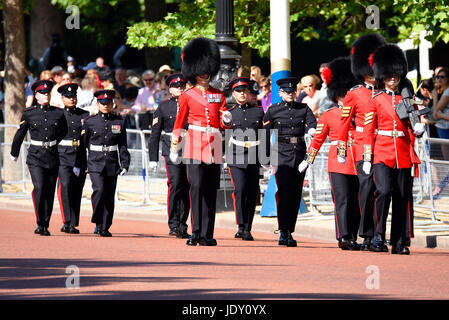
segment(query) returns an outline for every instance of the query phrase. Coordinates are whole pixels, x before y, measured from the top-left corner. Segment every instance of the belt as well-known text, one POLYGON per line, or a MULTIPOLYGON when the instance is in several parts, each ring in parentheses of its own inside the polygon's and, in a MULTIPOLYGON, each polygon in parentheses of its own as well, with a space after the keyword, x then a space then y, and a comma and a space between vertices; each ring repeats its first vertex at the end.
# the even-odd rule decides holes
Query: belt
MULTIPOLYGON (((348 146, 352 146, 354 144, 354 140, 352 139, 350 139, 346 142, 348 146)), ((338 140, 334 140, 333 142, 332 140, 330 144, 333 145, 338 145, 338 140)))
POLYGON ((363 133, 364 131, 364 127, 356 126, 356 131, 359 132, 363 133))
POLYGON ((259 140, 253 141, 240 141, 233 138, 235 137, 231 137, 230 140, 230 142, 238 146, 241 146, 247 148, 254 147, 260 144, 260 142, 259 140))
POLYGON ((118 145, 113 145, 109 146, 103 145, 92 145, 91 143, 90 148, 90 150, 93 151, 106 152, 110 152, 117 151, 118 149, 118 145))
POLYGON ((296 144, 296 143, 304 141, 304 137, 302 136, 303 137, 296 136, 292 136, 294 137, 278 137, 278 141, 281 142, 285 143, 296 144))
POLYGON ((192 130, 195 130, 207 133, 218 133, 221 131, 217 128, 213 127, 206 127, 198 126, 190 124, 189 124, 188 128, 192 130))
MULTIPOLYGON (((165 132, 163 129, 161 132, 162 135, 171 136, 174 134, 171 132, 165 132)), ((181 133, 181 137, 184 137, 186 134, 186 130, 182 130, 181 133)))
POLYGON ((74 139, 72 140, 61 140, 59 144, 61 146, 67 146, 78 147, 80 144, 80 140, 74 139))
POLYGON ((30 144, 35 146, 39 146, 43 148, 48 148, 56 145, 57 143, 57 141, 56 140, 50 141, 39 141, 31 139, 30 142, 30 144))
POLYGON ((401 137, 405 136, 404 132, 403 131, 393 130, 377 130, 377 134, 380 135, 391 137, 401 137))

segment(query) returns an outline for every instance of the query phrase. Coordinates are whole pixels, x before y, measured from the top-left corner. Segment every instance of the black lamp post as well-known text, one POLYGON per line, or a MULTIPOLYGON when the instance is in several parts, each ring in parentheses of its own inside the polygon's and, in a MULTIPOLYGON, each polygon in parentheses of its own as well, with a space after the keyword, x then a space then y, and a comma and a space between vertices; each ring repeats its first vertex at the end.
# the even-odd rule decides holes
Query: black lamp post
POLYGON ((220 90, 225 91, 225 95, 229 97, 229 92, 226 92, 226 87, 230 81, 237 76, 237 71, 239 66, 239 62, 241 57, 233 47, 238 42, 234 37, 234 19, 233 0, 216 0, 216 31, 215 40, 219 46, 221 59, 221 65, 219 73, 211 81, 212 86, 220 90))

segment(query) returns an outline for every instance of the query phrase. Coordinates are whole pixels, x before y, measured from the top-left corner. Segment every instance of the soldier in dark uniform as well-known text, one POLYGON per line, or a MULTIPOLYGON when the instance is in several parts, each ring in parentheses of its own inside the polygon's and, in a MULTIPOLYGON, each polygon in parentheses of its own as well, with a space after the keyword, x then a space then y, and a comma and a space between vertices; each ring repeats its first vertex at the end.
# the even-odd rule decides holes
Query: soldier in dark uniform
POLYGON ((38 225, 34 232, 37 234, 49 236, 50 232, 48 230, 50 219, 52 213, 55 189, 58 173, 59 161, 57 145, 67 133, 67 127, 63 110, 49 105, 50 97, 50 91, 54 84, 52 81, 44 80, 38 80, 32 85, 32 89, 35 94, 36 104, 30 107, 25 109, 21 119, 20 126, 13 139, 11 150, 11 156, 13 160, 17 160, 23 140, 29 129, 31 138, 26 162, 28 166, 33 185, 32 197, 38 225))
POLYGON ((234 187, 233 196, 234 209, 238 226, 238 231, 235 235, 235 238, 252 241, 251 229, 254 216, 257 199, 259 184, 259 170, 260 166, 257 159, 257 147, 260 142, 258 139, 258 132, 262 127, 264 112, 262 108, 248 103, 250 92, 249 87, 250 79, 244 77, 240 77, 230 81, 229 86, 232 90, 232 94, 237 103, 230 110, 233 121, 233 127, 226 132, 232 132, 226 150, 226 160, 229 170, 233 187, 234 187))
POLYGON ((69 83, 58 88, 58 91, 61 95, 64 106, 64 113, 68 127, 67 134, 58 145, 59 159, 60 160, 58 178, 58 198, 61 210, 62 218, 64 224, 60 231, 67 233, 78 234, 79 230, 74 227, 79 225, 80 208, 83 188, 85 184, 87 163, 86 150, 80 146, 81 135, 81 131, 84 120, 89 116, 89 112, 76 107, 77 101, 77 93, 78 85, 75 83, 69 83))
POLYGON ((165 160, 167 175, 168 194, 167 199, 168 223, 170 230, 168 235, 173 235, 179 238, 189 238, 187 231, 188 226, 186 222, 188 218, 190 208, 189 189, 189 185, 187 177, 186 164, 181 162, 177 164, 172 162, 169 157, 172 131, 179 109, 178 98, 184 90, 186 85, 186 81, 182 74, 178 73, 167 77, 166 83, 172 96, 171 99, 160 104, 154 114, 152 125, 152 132, 148 144, 150 162, 149 165, 150 169, 156 169, 159 157, 159 141, 162 140, 162 154, 165 160))
POLYGON ((302 194, 302 190, 305 173, 298 172, 298 166, 305 157, 306 153, 306 145, 304 139, 306 133, 313 135, 317 123, 312 111, 306 104, 296 102, 296 89, 299 79, 295 77, 288 77, 276 81, 280 88, 279 93, 283 101, 270 106, 264 116, 263 128, 266 129, 267 139, 266 141, 270 141, 270 130, 274 129, 276 135, 277 141, 271 148, 270 162, 273 167, 277 186, 276 198, 277 204, 277 214, 280 233, 279 245, 285 245, 293 247, 297 246, 297 242, 293 239, 292 234, 294 232, 302 194))
POLYGON ((126 131, 124 120, 121 116, 112 113, 115 90, 100 90, 93 93, 97 100, 97 104, 99 112, 95 115, 85 119, 81 134, 83 138, 83 144, 88 150, 88 157, 87 166, 89 175, 92 182, 93 193, 91 198, 93 210, 92 222, 96 224, 94 233, 99 234, 104 237, 108 237, 112 236, 109 229, 112 224, 114 209, 114 197, 116 189, 118 175, 124 175, 128 170, 130 163, 130 155, 127 148, 126 131))

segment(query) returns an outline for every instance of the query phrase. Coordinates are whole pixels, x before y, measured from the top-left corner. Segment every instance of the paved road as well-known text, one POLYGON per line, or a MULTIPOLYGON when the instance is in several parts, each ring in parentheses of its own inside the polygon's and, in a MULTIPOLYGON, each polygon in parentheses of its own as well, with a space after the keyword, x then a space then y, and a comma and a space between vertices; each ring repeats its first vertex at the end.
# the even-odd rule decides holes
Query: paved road
POLYGON ((277 236, 267 232, 254 232, 255 242, 247 242, 233 238, 234 231, 229 229, 216 229, 217 247, 188 247, 184 240, 168 237, 166 223, 115 219, 111 230, 113 238, 102 238, 93 234, 93 226, 88 217, 82 216, 80 225, 81 235, 68 235, 60 232, 61 216, 54 214, 50 227, 51 237, 45 237, 33 234, 35 219, 33 212, 3 208, 0 212, 0 299, 147 299, 170 300, 226 300, 343 299, 449 299, 449 250, 413 248, 411 256, 400 256, 383 253, 352 252, 342 251, 332 242, 298 238, 299 248, 278 247, 277 236), (73 278, 79 271, 79 288, 70 288, 78 284, 73 278))

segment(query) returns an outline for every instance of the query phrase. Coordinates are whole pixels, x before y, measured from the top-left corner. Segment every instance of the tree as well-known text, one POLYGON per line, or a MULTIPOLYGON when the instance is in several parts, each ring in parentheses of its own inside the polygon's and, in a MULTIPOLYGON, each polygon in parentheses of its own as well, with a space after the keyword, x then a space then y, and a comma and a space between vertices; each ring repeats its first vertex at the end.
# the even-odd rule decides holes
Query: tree
MULTIPOLYGON (((3 7, 4 32, 5 46, 5 76, 4 80, 5 98, 4 109, 5 107, 5 124, 18 124, 22 115, 25 103, 25 86, 24 88, 26 51, 25 42, 25 32, 23 12, 23 0, 3 0, 3 7)), ((5 180, 20 180, 20 164, 11 162, 9 155, 9 149, 4 154, 4 165, 3 176, 5 180)), ((5 141, 11 142, 16 131, 14 128, 7 128, 5 134, 5 141)))
MULTIPOLYGON (((305 40, 318 39, 320 34, 315 26, 322 25, 331 40, 339 40, 344 42, 348 45, 362 34, 373 31, 381 32, 389 41, 398 41, 408 39, 413 39, 415 44, 419 44, 419 32, 424 30, 428 31, 426 39, 433 43, 439 40, 449 43, 449 6, 446 1, 436 0, 380 0, 375 2, 379 14, 381 30, 368 29, 366 23, 368 17, 367 8, 373 4, 371 0, 360 0, 352 2, 337 0, 333 1, 325 0, 290 0, 291 23, 293 27, 292 34, 305 40)), ((140 49, 144 47, 171 47, 176 46, 183 47, 188 41, 197 36, 214 37, 215 15, 215 3, 211 1, 198 0, 189 2, 183 0, 179 6, 179 11, 175 13, 168 13, 164 20, 152 23, 146 22, 141 22, 131 26, 128 31, 128 44, 140 49)), ((270 23, 269 18, 269 3, 265 0, 240 0, 234 2, 235 28, 235 35, 241 44, 257 51, 261 57, 269 56, 270 23)))

